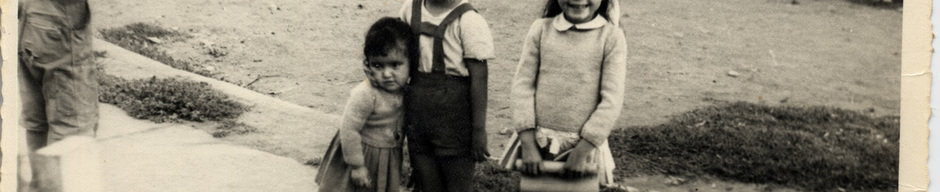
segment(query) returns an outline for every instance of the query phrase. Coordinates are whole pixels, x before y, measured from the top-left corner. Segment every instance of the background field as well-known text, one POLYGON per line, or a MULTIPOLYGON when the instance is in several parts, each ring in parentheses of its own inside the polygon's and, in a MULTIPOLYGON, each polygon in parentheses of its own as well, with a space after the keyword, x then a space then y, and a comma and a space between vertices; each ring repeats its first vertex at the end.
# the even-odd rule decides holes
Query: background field
MULTIPOLYGON (((626 102, 618 127, 652 126, 667 123, 672 116, 723 101, 742 101, 772 106, 829 106, 860 112, 866 116, 899 116, 900 87, 901 10, 894 8, 872 7, 841 0, 802 0, 795 4, 790 0, 725 0, 707 1, 685 0, 622 0, 622 23, 630 48, 626 102)), ((90 0, 94 5, 95 25, 103 30, 142 22, 185 33, 185 38, 157 39, 156 45, 171 57, 191 64, 192 70, 288 101, 333 114, 339 114, 351 87, 364 78, 360 73, 362 35, 370 23, 381 16, 396 16, 402 1, 250 0, 178 0, 156 1, 90 0)), ((491 153, 501 151, 507 137, 497 134, 508 122, 508 87, 527 27, 537 16, 543 1, 535 0, 503 1, 495 0, 473 0, 474 5, 488 21, 496 44, 497 59, 490 61, 490 96, 488 125, 491 153)), ((271 152, 304 161, 322 154, 287 154, 276 150, 271 152)), ((263 135, 246 135, 258 140, 265 140, 263 135)))

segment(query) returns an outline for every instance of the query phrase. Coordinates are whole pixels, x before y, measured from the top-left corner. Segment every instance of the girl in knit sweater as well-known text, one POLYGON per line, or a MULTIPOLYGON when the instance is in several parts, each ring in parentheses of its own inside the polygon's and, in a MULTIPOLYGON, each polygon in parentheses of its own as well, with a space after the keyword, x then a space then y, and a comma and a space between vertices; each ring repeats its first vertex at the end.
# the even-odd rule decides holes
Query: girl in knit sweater
POLYGON ((416 38, 409 25, 397 19, 386 17, 374 23, 366 34, 364 56, 365 54, 364 71, 368 79, 357 85, 352 91, 344 110, 338 134, 333 140, 324 158, 315 181, 320 185, 319 191, 399 191, 401 182, 402 152, 402 128, 404 121, 402 104, 403 96, 403 88, 409 77, 409 66, 417 60, 417 49, 416 38))
POLYGON ((542 18, 534 22, 528 31, 521 56, 511 86, 511 124, 518 134, 518 150, 506 150, 516 154, 505 154, 501 162, 506 167, 519 170, 528 175, 542 174, 543 160, 564 162, 562 176, 571 179, 598 175, 602 184, 612 183, 613 160, 607 141, 608 136, 621 112, 625 87, 627 46, 623 32, 615 21, 620 15, 616 0, 548 0, 542 18), (516 167, 515 158, 521 158, 521 167, 516 167))

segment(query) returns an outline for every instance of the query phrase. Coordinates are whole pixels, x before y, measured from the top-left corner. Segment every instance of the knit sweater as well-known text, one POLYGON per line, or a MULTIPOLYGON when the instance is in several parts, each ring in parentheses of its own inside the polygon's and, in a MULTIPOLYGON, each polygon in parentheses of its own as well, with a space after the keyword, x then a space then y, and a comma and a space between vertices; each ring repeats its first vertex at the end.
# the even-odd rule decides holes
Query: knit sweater
POLYGON ((512 83, 511 91, 512 125, 515 130, 520 131, 533 128, 542 128, 568 132, 578 132, 583 139, 597 146, 605 142, 621 113, 625 88, 627 47, 625 38, 622 30, 607 21, 603 25, 581 28, 566 21, 561 14, 553 18, 545 18, 535 21, 527 34, 522 53, 512 83))
POLYGON ((350 97, 344 109, 339 131, 341 144, 345 162, 352 166, 362 166, 364 161, 362 144, 377 148, 387 148, 400 147, 403 140, 401 133, 401 128, 403 124, 403 114, 402 101, 403 97, 401 93, 392 93, 373 87, 368 81, 364 81, 352 89, 350 97))

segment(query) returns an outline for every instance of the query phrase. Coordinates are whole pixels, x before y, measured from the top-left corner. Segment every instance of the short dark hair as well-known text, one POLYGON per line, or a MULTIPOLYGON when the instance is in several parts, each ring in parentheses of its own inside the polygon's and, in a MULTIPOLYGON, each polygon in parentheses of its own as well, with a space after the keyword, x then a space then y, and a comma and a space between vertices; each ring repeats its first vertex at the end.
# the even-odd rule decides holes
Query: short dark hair
POLYGON ((418 57, 418 43, 417 36, 408 24, 396 18, 388 17, 383 17, 374 23, 368 30, 365 37, 364 50, 364 56, 368 57, 379 56, 385 56, 392 50, 403 47, 409 62, 412 66, 417 65, 418 57))
MULTIPOLYGON (((543 11, 542 18, 549 18, 554 17, 562 13, 562 9, 557 0, 548 0, 545 6, 543 11)), ((610 0, 602 0, 600 6, 596 12, 595 11, 595 16, 600 15, 609 20, 611 19, 608 13, 609 6, 610 0)))

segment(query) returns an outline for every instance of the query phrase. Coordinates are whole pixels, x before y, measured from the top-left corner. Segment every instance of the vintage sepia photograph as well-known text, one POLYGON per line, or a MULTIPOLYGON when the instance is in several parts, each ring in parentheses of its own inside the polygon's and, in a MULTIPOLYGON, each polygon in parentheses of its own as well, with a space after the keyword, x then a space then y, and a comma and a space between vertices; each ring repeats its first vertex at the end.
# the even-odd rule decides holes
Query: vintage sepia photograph
POLYGON ((899 191, 902 97, 902 24, 906 9, 902 0, 346 0, 18 0, 16 70, 3 72, 16 77, 17 92, 4 92, 5 101, 18 104, 16 123, 16 192, 128 191, 515 191, 706 192, 899 191))

